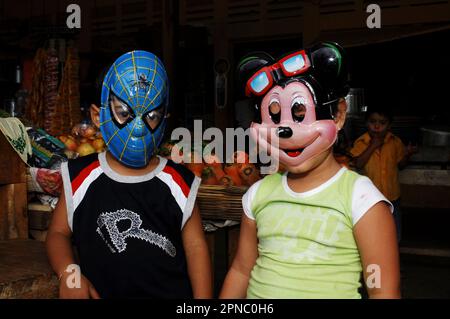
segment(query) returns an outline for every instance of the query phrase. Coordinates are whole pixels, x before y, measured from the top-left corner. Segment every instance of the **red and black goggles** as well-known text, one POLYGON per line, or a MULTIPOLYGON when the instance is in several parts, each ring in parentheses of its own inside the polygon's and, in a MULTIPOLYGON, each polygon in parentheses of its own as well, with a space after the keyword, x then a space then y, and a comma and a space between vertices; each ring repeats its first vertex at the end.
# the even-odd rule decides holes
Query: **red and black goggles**
POLYGON ((284 75, 286 77, 291 77, 305 72, 310 68, 311 64, 305 50, 295 52, 284 57, 277 62, 269 66, 264 67, 255 73, 246 83, 245 94, 250 97, 251 95, 260 96, 264 95, 273 85, 277 81, 284 75))

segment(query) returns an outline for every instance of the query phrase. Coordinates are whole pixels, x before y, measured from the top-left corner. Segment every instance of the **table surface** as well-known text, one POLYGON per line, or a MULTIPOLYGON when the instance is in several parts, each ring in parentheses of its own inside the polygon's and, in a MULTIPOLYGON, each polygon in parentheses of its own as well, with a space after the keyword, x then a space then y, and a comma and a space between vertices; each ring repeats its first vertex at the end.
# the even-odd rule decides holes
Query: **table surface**
POLYGON ((33 240, 8 240, 6 241, 0 241, 0 298, 52 298, 57 297, 58 289, 58 281, 51 268, 48 262, 44 243, 33 240))

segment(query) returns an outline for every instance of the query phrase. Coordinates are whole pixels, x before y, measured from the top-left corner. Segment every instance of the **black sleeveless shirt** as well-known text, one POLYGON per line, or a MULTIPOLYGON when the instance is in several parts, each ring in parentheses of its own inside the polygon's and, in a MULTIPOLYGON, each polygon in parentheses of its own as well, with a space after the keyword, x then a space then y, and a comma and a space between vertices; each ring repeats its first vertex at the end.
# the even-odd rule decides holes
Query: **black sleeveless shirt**
POLYGON ((73 239, 79 255, 81 271, 92 283, 102 298, 192 298, 192 291, 187 271, 187 265, 181 235, 182 228, 191 215, 200 181, 193 173, 183 166, 161 157, 159 165, 150 173, 140 176, 124 176, 118 174, 110 168, 106 160, 106 152, 82 157, 63 164, 62 171, 67 208, 68 222, 73 234, 73 239))

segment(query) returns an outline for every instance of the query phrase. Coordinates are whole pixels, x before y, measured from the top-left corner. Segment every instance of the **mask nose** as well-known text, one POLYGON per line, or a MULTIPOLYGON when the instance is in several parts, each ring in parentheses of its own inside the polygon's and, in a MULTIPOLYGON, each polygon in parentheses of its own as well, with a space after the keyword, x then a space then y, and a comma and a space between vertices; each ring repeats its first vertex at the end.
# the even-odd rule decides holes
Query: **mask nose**
POLYGON ((131 135, 135 137, 142 137, 146 135, 148 130, 140 116, 138 116, 135 120, 130 123, 132 130, 131 135))
POLYGON ((276 132, 278 137, 283 138, 290 138, 293 134, 292 129, 289 127, 280 127, 282 126, 278 127, 276 132))

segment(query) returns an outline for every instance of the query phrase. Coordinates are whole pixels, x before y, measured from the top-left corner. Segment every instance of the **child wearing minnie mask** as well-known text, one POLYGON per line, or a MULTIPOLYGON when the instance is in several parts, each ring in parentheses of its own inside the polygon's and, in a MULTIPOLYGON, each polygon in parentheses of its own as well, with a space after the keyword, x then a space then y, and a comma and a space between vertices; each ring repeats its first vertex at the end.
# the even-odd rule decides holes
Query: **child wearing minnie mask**
POLYGON ((246 95, 254 98, 261 115, 259 123, 252 123, 252 131, 259 145, 273 155, 277 153, 280 162, 288 172, 269 175, 256 183, 247 191, 242 200, 244 211, 237 254, 225 279, 220 298, 361 298, 359 292, 361 271, 364 276, 369 298, 400 298, 399 262, 396 233, 391 204, 378 190, 369 179, 339 165, 334 158, 332 148, 338 132, 345 123, 346 105, 338 102, 348 91, 344 52, 340 46, 334 43, 322 43, 312 48, 292 53, 276 61, 268 54, 261 52, 249 55, 241 61, 238 70, 241 82, 245 85, 246 95), (263 137, 263 130, 275 131, 277 139, 263 137))

